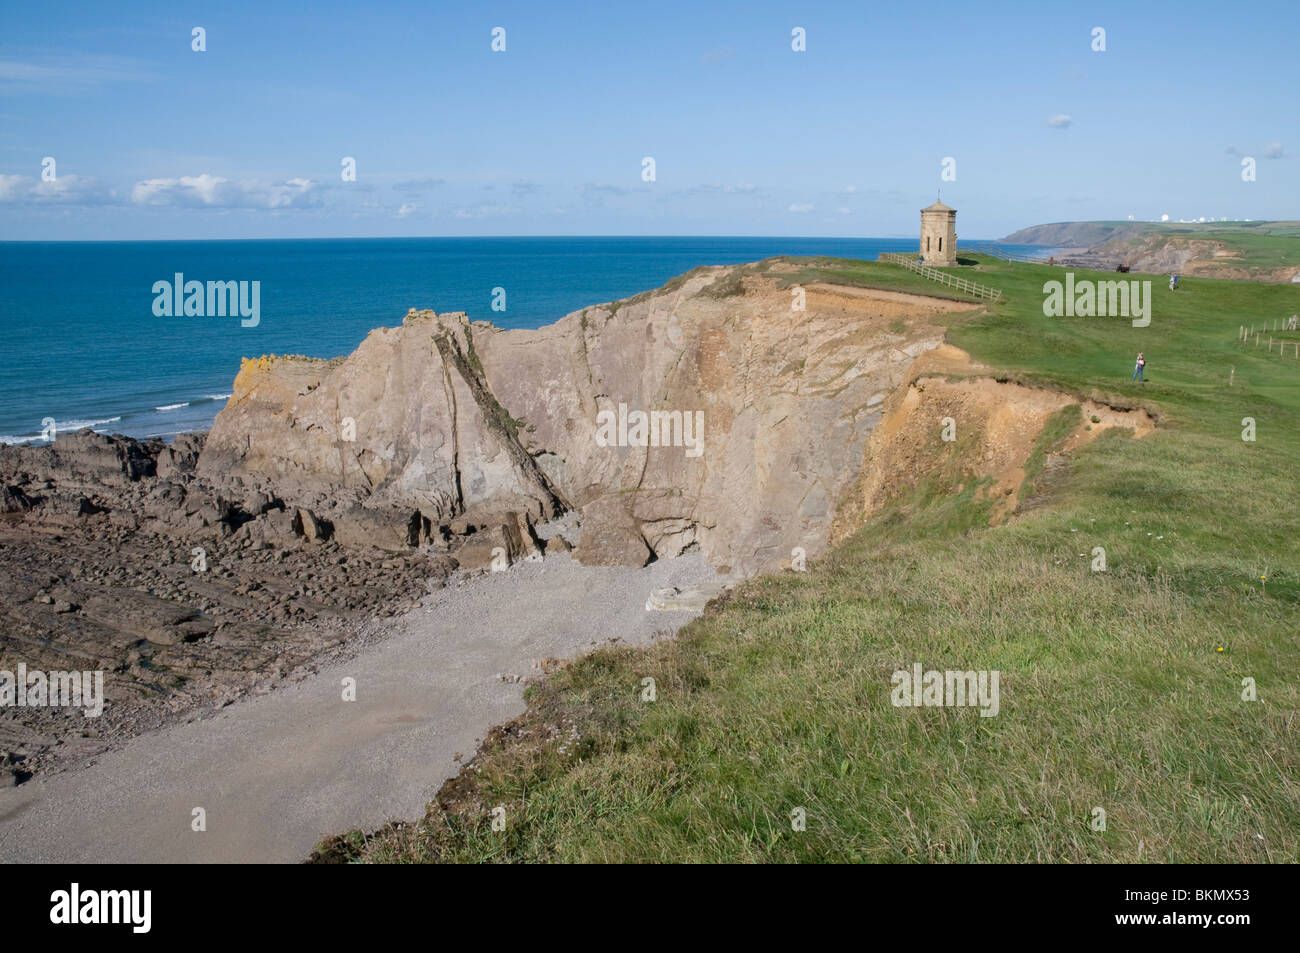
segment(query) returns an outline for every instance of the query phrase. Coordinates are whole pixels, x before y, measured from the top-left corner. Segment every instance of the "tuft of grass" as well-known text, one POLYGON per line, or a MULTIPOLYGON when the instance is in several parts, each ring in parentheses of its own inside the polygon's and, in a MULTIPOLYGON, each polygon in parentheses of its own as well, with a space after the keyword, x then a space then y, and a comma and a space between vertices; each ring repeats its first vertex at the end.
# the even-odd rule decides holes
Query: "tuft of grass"
POLYGON ((1038 492, 1036 480, 1042 473, 1049 455, 1057 450, 1080 424, 1082 408, 1080 404, 1070 404, 1057 411, 1046 421, 1025 464, 1025 478, 1021 485, 1018 497, 1021 501, 1027 500, 1038 492))
POLYGON ((700 294, 706 297, 717 299, 724 299, 741 295, 745 293, 744 278, 765 273, 771 260, 767 260, 749 265, 737 266, 732 266, 720 274, 713 282, 701 289, 700 294))

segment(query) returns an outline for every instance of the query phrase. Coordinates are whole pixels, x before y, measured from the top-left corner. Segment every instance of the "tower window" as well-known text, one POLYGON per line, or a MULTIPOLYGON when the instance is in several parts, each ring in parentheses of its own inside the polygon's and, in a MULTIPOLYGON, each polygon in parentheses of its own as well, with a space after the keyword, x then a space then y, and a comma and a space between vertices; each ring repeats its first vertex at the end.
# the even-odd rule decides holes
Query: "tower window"
POLYGON ((939 237, 938 242, 938 251, 941 253, 943 249, 942 247, 943 243, 942 237, 939 237))
POLYGON ((930 250, 930 238, 928 235, 926 238, 926 252, 928 253, 930 250))

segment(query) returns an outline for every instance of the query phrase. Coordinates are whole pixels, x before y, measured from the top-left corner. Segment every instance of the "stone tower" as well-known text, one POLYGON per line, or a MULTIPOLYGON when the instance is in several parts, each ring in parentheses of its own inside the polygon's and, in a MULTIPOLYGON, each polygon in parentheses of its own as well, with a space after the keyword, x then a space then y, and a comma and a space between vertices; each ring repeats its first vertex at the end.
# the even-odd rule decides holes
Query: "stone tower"
POLYGON ((955 225, 956 210, 937 201, 921 211, 921 230, 920 253, 924 264, 934 266, 955 266, 957 262, 956 250, 957 244, 955 225))

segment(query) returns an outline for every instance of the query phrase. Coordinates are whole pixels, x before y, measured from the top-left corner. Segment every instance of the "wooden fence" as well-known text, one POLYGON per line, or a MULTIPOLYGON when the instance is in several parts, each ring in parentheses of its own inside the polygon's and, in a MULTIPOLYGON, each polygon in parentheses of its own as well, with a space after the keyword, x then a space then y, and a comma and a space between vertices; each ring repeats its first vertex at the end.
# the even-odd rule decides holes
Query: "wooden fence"
POLYGON ((997 301, 1001 299, 1002 292, 948 271, 918 263, 918 254, 881 253, 878 260, 900 265, 927 279, 935 281, 982 299, 997 301))

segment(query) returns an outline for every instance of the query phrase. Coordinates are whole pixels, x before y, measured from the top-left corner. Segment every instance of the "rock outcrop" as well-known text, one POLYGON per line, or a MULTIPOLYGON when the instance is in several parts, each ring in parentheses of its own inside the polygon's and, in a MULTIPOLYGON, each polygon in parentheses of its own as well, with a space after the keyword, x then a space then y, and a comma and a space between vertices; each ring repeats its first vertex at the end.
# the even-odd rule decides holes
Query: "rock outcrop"
POLYGON ((753 268, 700 268, 654 292, 577 312, 539 330, 504 330, 457 315, 411 310, 400 328, 377 329, 346 359, 273 358, 246 359, 197 463, 200 476, 263 485, 335 526, 376 512, 407 542, 454 536, 453 521, 500 527, 502 514, 525 514, 530 525, 573 509, 583 514, 577 558, 595 563, 637 563, 700 549, 718 566, 746 572, 779 567, 796 546, 813 556, 825 547, 833 509, 861 468, 863 450, 886 398, 918 355, 940 343, 943 331, 931 316, 974 306, 931 298, 821 284, 791 291, 793 266, 775 260, 753 268))
POLYGON ((304 677, 324 658, 336 653, 375 616, 393 615, 414 606, 456 568, 445 544, 399 553, 385 551, 401 524, 383 519, 374 529, 360 528, 346 517, 332 525, 243 480, 207 481, 194 473, 203 435, 183 435, 171 445, 80 431, 44 447, 0 446, 4 512, 0 517, 0 671, 100 671, 109 704, 97 719, 53 707, 0 707, 0 770, 0 784, 90 756, 143 730, 219 707, 245 694, 267 692, 279 679, 304 677))

